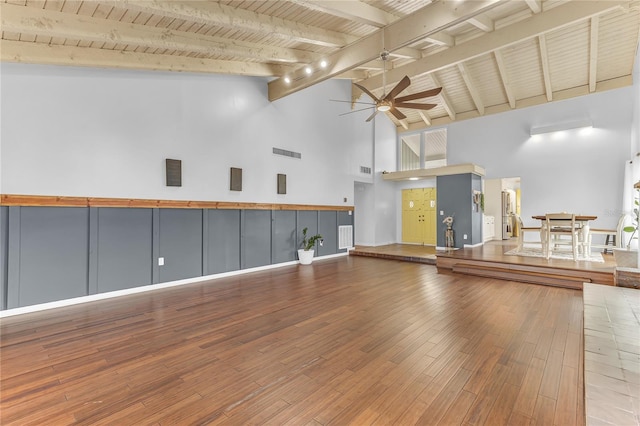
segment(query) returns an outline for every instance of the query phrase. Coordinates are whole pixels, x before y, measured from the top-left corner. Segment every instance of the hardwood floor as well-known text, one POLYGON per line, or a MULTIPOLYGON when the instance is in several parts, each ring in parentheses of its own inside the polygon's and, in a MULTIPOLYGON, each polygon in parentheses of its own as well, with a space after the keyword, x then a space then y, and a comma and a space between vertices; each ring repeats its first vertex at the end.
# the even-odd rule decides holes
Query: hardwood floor
POLYGON ((435 266, 352 256, 316 261, 312 266, 290 266, 272 270, 1 319, 0 424, 84 424, 212 424, 216 425, 281 424, 303 425, 334 424, 553 425, 584 424, 582 325, 582 295, 580 291, 475 277, 437 274, 435 266))

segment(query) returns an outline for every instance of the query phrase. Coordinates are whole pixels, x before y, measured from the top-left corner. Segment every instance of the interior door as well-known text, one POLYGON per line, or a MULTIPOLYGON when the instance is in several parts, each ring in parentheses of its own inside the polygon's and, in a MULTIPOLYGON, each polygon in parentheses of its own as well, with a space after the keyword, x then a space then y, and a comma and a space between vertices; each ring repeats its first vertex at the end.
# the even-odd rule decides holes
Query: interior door
POLYGON ((406 189, 402 191, 403 199, 402 228, 402 241, 408 243, 422 243, 423 236, 422 235, 421 220, 424 197, 423 191, 420 189, 406 189))
POLYGON ((403 205, 402 212, 402 242, 409 243, 431 245, 436 245, 436 192, 435 188, 419 188, 417 189, 407 189, 402 192, 403 205))

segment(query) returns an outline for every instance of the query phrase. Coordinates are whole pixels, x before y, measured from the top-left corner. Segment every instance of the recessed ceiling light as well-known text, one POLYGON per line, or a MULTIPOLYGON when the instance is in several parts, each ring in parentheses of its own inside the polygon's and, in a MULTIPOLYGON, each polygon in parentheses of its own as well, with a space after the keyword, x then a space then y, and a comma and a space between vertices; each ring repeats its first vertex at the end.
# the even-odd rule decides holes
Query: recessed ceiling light
POLYGON ((306 68, 305 66, 305 71, 307 75, 310 75, 312 72, 312 68, 308 66, 306 68))
POLYGON ((284 82, 287 84, 289 84, 291 81, 289 77, 287 76, 285 77, 284 78, 284 82))
POLYGON ((323 68, 323 69, 327 67, 328 64, 326 60, 322 60, 320 63, 321 68, 323 68))

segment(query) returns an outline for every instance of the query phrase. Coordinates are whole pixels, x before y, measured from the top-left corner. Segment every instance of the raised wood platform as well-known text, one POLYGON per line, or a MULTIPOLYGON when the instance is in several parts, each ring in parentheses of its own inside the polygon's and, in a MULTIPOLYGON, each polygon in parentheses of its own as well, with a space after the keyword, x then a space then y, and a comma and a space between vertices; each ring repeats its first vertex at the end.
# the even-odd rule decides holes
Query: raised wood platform
POLYGON ((537 258, 508 255, 503 254, 515 247, 515 242, 507 241, 491 241, 481 247, 447 251, 438 250, 434 247, 403 244, 395 244, 373 247, 359 246, 350 252, 352 255, 372 257, 405 261, 436 265, 439 272, 457 273, 515 281, 576 289, 581 289, 584 282, 608 285, 615 285, 614 274, 616 265, 612 255, 603 253, 604 263, 566 260, 537 258))
POLYGON ((583 283, 594 283, 614 286, 615 263, 611 255, 603 255, 605 263, 595 262, 551 259, 507 255, 503 254, 515 247, 513 243, 507 242, 490 242, 481 247, 443 252, 438 252, 436 265, 439 272, 450 272, 530 283, 577 289, 582 289, 583 283))
POLYGON ((436 250, 434 246, 429 246, 402 244, 393 244, 373 247, 369 246, 358 246, 353 250, 349 251, 351 255, 395 260, 436 265, 436 250))

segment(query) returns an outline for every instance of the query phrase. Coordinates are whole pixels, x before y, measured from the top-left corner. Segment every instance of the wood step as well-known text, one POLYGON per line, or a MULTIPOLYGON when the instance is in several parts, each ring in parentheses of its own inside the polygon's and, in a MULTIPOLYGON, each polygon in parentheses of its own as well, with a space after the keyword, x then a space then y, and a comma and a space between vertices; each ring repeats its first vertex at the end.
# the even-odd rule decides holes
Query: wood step
POLYGON ((591 282, 591 278, 576 277, 552 273, 531 271, 514 271, 513 269, 464 263, 465 262, 454 264, 452 271, 456 273, 494 278, 514 281, 576 289, 582 289, 583 282, 591 282))
POLYGON ((576 289, 582 289, 583 282, 607 285, 614 285, 613 272, 563 268, 548 266, 528 265, 482 260, 474 260, 438 255, 436 264, 439 272, 450 272, 501 279, 520 282, 530 283, 576 289))

